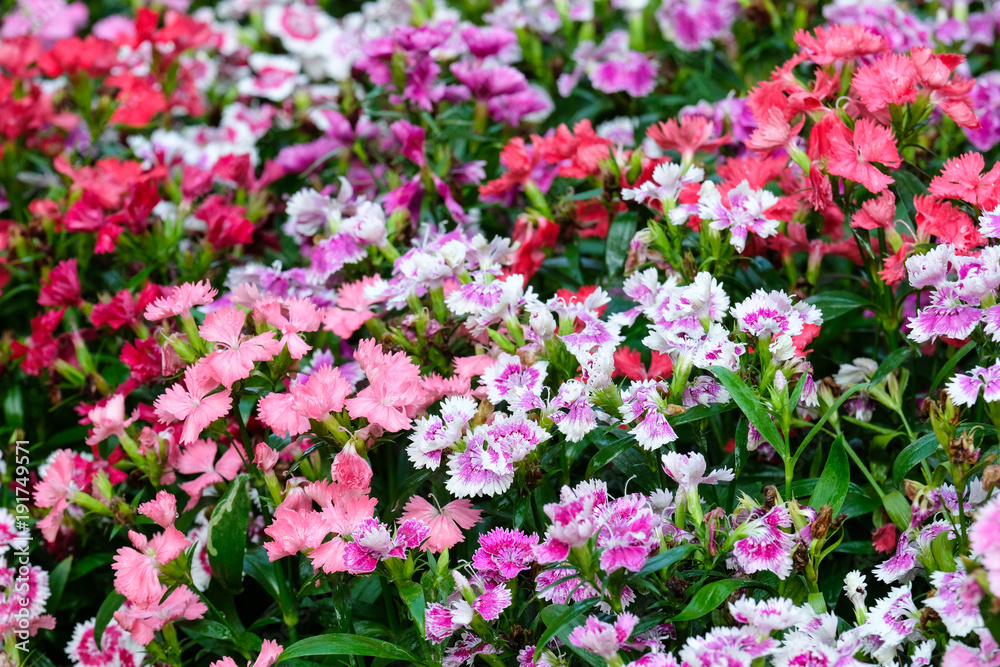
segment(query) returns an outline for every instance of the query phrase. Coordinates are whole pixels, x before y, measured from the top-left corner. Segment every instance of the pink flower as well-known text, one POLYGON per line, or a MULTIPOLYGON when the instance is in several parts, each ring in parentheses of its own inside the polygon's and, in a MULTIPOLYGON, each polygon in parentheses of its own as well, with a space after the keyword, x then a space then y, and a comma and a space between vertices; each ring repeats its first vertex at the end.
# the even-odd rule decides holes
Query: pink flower
POLYGON ((703 455, 697 452, 686 454, 671 452, 661 457, 665 473, 678 484, 678 495, 684 494, 696 489, 701 484, 715 485, 722 481, 731 481, 735 478, 732 470, 725 468, 718 469, 707 475, 705 473, 707 464, 703 455))
POLYGON ((1000 496, 991 500, 979 510, 969 531, 970 546, 973 554, 979 558, 988 576, 989 586, 992 592, 1000 591, 1000 496))
POLYGON ((984 313, 980 308, 965 303, 953 287, 942 287, 930 295, 930 305, 924 308, 914 317, 909 318, 910 331, 907 336, 920 344, 941 337, 953 338, 960 340, 968 338, 979 323, 984 313))
POLYGON ((369 381, 369 386, 360 391, 356 397, 345 401, 350 416, 355 419, 363 417, 390 432, 397 432, 410 427, 412 417, 425 398, 420 381, 419 368, 402 352, 386 355, 382 353, 382 346, 370 338, 359 344, 356 359, 365 371, 369 381))
MULTIPOLYGON (((247 661, 247 667, 272 667, 278 660, 283 651, 283 647, 273 640, 264 640, 257 659, 251 664, 247 661)), ((211 664, 210 667, 237 667, 236 662, 228 656, 211 664)))
POLYGON ((229 389, 214 393, 210 393, 218 387, 218 381, 208 370, 204 364, 197 364, 186 369, 183 382, 172 385, 153 403, 160 423, 168 424, 178 421, 183 421, 184 425, 180 440, 184 445, 193 442, 199 437, 202 430, 215 420, 225 416, 229 413, 232 403, 229 389))
POLYGON ((122 547, 117 551, 112 568, 115 572, 115 589, 135 605, 143 609, 156 602, 162 597, 164 587, 159 580, 159 565, 164 565, 176 559, 190 544, 185 535, 171 525, 150 540, 141 534, 134 531, 129 531, 129 538, 135 548, 122 547))
POLYGON ((432 504, 424 498, 414 494, 403 508, 402 520, 412 519, 420 521, 427 525, 430 530, 428 539, 421 546, 421 550, 428 550, 434 553, 439 553, 465 540, 462 529, 468 530, 480 521, 481 512, 473 508, 472 503, 466 499, 457 499, 440 508, 432 504))
POLYGON ((374 276, 367 276, 361 280, 343 285, 338 289, 337 305, 326 309, 324 314, 323 328, 344 339, 349 338, 376 314, 369 308, 378 301, 367 299, 364 295, 365 288, 378 282, 378 278, 374 276))
POLYGON ((242 467, 243 461, 235 445, 227 449, 216 463, 215 459, 218 452, 218 446, 214 440, 198 440, 184 448, 176 465, 177 472, 184 475, 197 474, 198 478, 181 484, 180 488, 191 497, 185 509, 193 508, 200 498, 204 489, 213 484, 234 479, 242 467))
MULTIPOLYGON (((130 603, 124 608, 114 613, 114 618, 123 629, 131 633, 132 639, 144 646, 152 642, 154 638, 154 633, 169 623, 179 620, 196 620, 202 618, 207 611, 207 607, 199 600, 197 595, 184 585, 173 591, 162 603, 156 602, 143 607, 130 603)), ((167 591, 167 587, 161 585, 156 601, 167 591)))
POLYGON ((166 490, 160 490, 153 500, 143 503, 138 506, 139 513, 151 519, 162 528, 166 529, 173 526, 178 516, 177 510, 176 497, 166 490))
POLYGON ((192 307, 211 303, 217 293, 207 280, 196 283, 185 283, 181 285, 165 288, 164 293, 146 308, 144 316, 150 321, 157 321, 165 318, 188 313, 192 307))
POLYGON ((650 555, 656 552, 661 546, 657 530, 662 520, 649 509, 646 498, 640 494, 631 494, 607 504, 603 507, 601 518, 603 526, 597 536, 597 547, 603 549, 600 560, 602 569, 609 574, 623 568, 632 572, 639 572, 645 564, 650 555))
POLYGON ((980 612, 979 605, 984 595, 982 588, 974 578, 967 574, 962 564, 958 562, 958 568, 956 572, 935 571, 931 576, 931 585, 938 591, 935 595, 925 600, 924 604, 938 613, 949 634, 958 637, 963 637, 975 630, 981 629, 984 625, 984 620, 980 612))
POLYGON ((260 400, 258 404, 258 414, 261 420, 279 435, 283 434, 287 437, 295 437, 310 430, 310 420, 323 421, 333 412, 339 412, 344 409, 346 396, 351 390, 350 382, 341 377, 339 369, 324 365, 310 375, 301 383, 293 384, 287 393, 273 392, 260 400))
POLYGON ((631 613, 626 612, 618 615, 613 625, 600 620, 594 616, 588 616, 585 624, 577 627, 571 632, 568 638, 572 645, 599 656, 608 661, 621 661, 617 651, 625 647, 629 637, 640 619, 631 613))
POLYGON ((216 350, 206 357, 204 364, 213 377, 228 389, 237 381, 246 379, 253 370, 255 362, 272 360, 282 349, 281 343, 274 339, 274 332, 268 332, 250 337, 244 336, 242 332, 246 319, 246 312, 235 306, 229 306, 209 313, 200 328, 200 334, 206 340, 218 343, 216 350))
POLYGON ((529 410, 542 407, 541 395, 547 373, 548 361, 538 361, 530 366, 524 366, 518 357, 501 352, 494 364, 483 373, 481 381, 487 390, 487 395, 491 403, 498 405, 505 400, 513 409, 529 410))
POLYGON ((572 547, 584 545, 596 534, 600 527, 600 513, 608 500, 606 486, 600 481, 581 482, 574 490, 565 485, 561 491, 559 503, 550 503, 544 506, 544 511, 552 523, 546 532, 544 541, 536 547, 535 554, 538 562, 543 564, 560 562, 567 557, 572 547))
POLYGON ((318 547, 330 531, 323 520, 322 514, 313 510, 294 510, 282 505, 275 510, 274 521, 263 531, 273 540, 263 544, 270 560, 272 561, 301 552, 307 552, 318 547))
POLYGON ((71 451, 63 449, 55 453, 41 482, 36 485, 34 493, 35 504, 39 507, 51 509, 47 517, 38 524, 46 540, 51 543, 55 540, 61 526, 64 513, 75 494, 81 490, 76 474, 77 468, 77 455, 71 451))
POLYGON ((538 538, 535 534, 528 535, 515 529, 497 528, 480 537, 480 545, 473 557, 473 567, 482 575, 505 581, 515 578, 519 573, 528 569, 535 560, 534 550, 538 543, 538 538))
POLYGON ((830 134, 830 152, 827 168, 828 174, 841 176, 861 184, 870 191, 877 193, 883 191, 895 181, 880 171, 874 164, 881 164, 893 169, 899 167, 901 163, 892 130, 870 119, 862 118, 856 123, 853 135, 848 132, 830 134))
POLYGON ((92 427, 91 433, 86 440, 86 444, 93 446, 105 440, 112 435, 119 437, 123 436, 127 427, 132 424, 134 418, 125 419, 124 408, 125 395, 121 394, 115 394, 102 405, 96 406, 89 411, 87 416, 91 423, 92 427))
POLYGON ((874 112, 884 109, 890 104, 899 105, 915 102, 918 91, 916 86, 919 78, 916 66, 910 58, 904 55, 890 53, 884 55, 869 65, 858 69, 853 78, 852 85, 869 111, 874 112))
POLYGON ((308 298, 291 298, 284 300, 270 299, 254 303, 254 319, 263 320, 267 325, 277 328, 281 335, 277 347, 279 351, 286 345, 291 359, 300 359, 312 348, 303 339, 299 333, 318 331, 324 317, 308 298))
POLYGON ((879 197, 865 201, 862 205, 861 210, 854 214, 850 222, 851 227, 871 230, 878 229, 892 229, 896 211, 896 200, 892 192, 887 190, 879 197))

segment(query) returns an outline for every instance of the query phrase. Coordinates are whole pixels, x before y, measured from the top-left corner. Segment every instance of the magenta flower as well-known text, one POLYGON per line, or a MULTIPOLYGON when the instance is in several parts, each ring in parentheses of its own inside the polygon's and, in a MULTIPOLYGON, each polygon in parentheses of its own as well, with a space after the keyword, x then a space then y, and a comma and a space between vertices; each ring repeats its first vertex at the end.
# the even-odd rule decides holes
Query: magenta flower
POLYGON ((779 201, 773 193, 763 189, 755 190, 750 187, 748 181, 745 180, 727 193, 728 205, 723 202, 722 196, 714 182, 708 180, 702 185, 699 196, 698 216, 707 221, 712 229, 730 231, 730 242, 740 253, 744 250, 749 232, 766 239, 778 233, 779 221, 767 217, 767 211, 779 201))
POLYGON ((602 481, 581 482, 574 490, 565 485, 561 491, 559 503, 551 503, 544 506, 544 512, 552 522, 545 535, 545 541, 538 545, 535 551, 538 562, 543 564, 560 562, 566 559, 571 548, 584 545, 597 533, 601 526, 600 518, 604 505, 608 502, 607 489, 602 481))
POLYGON ((480 537, 480 545, 473 557, 473 567, 484 576, 506 581, 514 578, 521 572, 529 569, 535 559, 533 551, 539 541, 536 535, 528 535, 515 529, 497 528, 480 537))
POLYGON ((792 524, 791 515, 783 505, 777 505, 761 517, 752 520, 746 524, 750 536, 736 541, 732 554, 740 568, 748 574, 761 571, 769 571, 775 573, 779 579, 785 579, 791 574, 792 564, 791 552, 794 545, 794 539, 791 533, 785 532, 783 528, 791 528, 792 524))
POLYGON ((487 396, 494 406, 506 401, 513 409, 528 410, 542 407, 541 395, 547 373, 548 361, 538 361, 530 366, 523 365, 518 357, 503 352, 497 358, 495 363, 482 374, 481 381, 487 390, 487 396))
POLYGON ((640 571, 649 557, 659 549, 660 541, 657 530, 662 520, 650 510, 645 497, 639 494, 631 494, 604 505, 601 518, 602 526, 597 536, 596 545, 601 551, 600 561, 602 569, 609 574, 623 568, 632 572, 640 571))
POLYGON ((924 604, 937 612, 950 635, 957 637, 963 637, 984 627, 984 622, 979 605, 985 593, 974 577, 967 574, 963 566, 959 562, 957 572, 936 571, 931 576, 931 585, 938 591, 935 595, 925 600, 924 604))
POLYGON ((423 522, 411 519, 405 521, 398 526, 395 536, 391 534, 389 528, 372 517, 361 522, 354 531, 352 535, 354 541, 347 544, 344 554, 344 561, 347 571, 353 574, 359 574, 373 571, 379 562, 388 558, 405 558, 407 550, 418 547, 429 535, 429 529, 423 522))

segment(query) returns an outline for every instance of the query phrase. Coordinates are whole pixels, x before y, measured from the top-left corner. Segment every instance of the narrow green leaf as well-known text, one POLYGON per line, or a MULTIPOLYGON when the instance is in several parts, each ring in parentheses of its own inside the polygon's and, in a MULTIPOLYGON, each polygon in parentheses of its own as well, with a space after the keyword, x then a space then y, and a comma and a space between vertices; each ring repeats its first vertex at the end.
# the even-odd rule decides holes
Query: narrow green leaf
POLYGON ((872 386, 877 385, 911 356, 913 352, 911 348, 906 347, 899 348, 890 353, 880 365, 869 382, 872 386))
POLYGON ((712 582, 702 587, 692 598, 681 612, 670 620, 673 622, 695 620, 704 616, 717 608, 737 590, 754 583, 739 579, 725 579, 712 582))
POLYGON ((624 267, 629 251, 631 242, 637 228, 637 216, 632 213, 622 213, 614 220, 609 229, 606 241, 605 260, 608 276, 618 276, 619 271, 624 267))
POLYGON ((910 527, 911 519, 911 503, 897 490, 893 490, 883 498, 883 504, 890 518, 900 530, 905 530, 910 527))
POLYGON ((125 596, 113 591, 112 591, 103 602, 96 615, 94 629, 94 640, 96 645, 100 646, 103 633, 113 617, 114 612, 122 608, 126 601, 125 596))
POLYGON ((402 583, 400 587, 400 594, 407 607, 412 615, 420 635, 424 635, 425 603, 424 591, 421 585, 412 581, 402 583))
POLYGON ((606 446, 601 449, 596 453, 588 464, 586 471, 586 477, 591 478, 597 472, 601 470, 622 453, 631 447, 634 441, 630 439, 626 439, 606 446))
POLYGON ((971 341, 954 353, 941 369, 935 377, 928 392, 929 395, 933 395, 936 389, 945 378, 948 377, 957 364, 970 352, 977 347, 977 342, 971 341))
POLYGON ((830 505, 834 517, 838 514, 846 498, 850 482, 850 472, 848 456, 844 450, 845 445, 843 433, 832 442, 825 466, 811 497, 810 505, 818 510, 822 505, 830 505))
POLYGON ((936 434, 929 433, 912 442, 899 453, 894 461, 892 473, 894 485, 899 485, 912 468, 936 452, 939 446, 936 434))
POLYGON ((342 633, 334 633, 316 636, 303 639, 284 649, 278 662, 304 657, 331 655, 354 655, 405 661, 414 665, 423 665, 422 660, 409 651, 395 644, 367 636, 342 633))
POLYGON ((772 445, 783 460, 789 457, 787 443, 772 420, 769 412, 749 387, 734 373, 723 367, 713 366, 711 370, 725 387, 741 410, 762 435, 766 441, 772 445))
POLYGON ((570 629, 580 617, 593 610, 597 603, 593 597, 570 606, 564 605, 550 605, 541 610, 541 621, 546 624, 546 629, 537 642, 534 657, 536 661, 540 657, 542 649, 560 632, 564 629, 570 629))
POLYGON ((248 478, 247 474, 241 474, 234 479, 213 510, 209 523, 206 549, 214 578, 228 591, 235 594, 242 592, 243 588, 242 581, 247 537, 249 526, 250 500, 246 487, 248 478))
POLYGON ((821 309, 824 321, 827 322, 869 304, 869 300, 860 295, 845 291, 832 290, 819 293, 809 297, 805 301, 821 309))
POLYGON ((646 575, 659 571, 684 559, 693 551, 697 548, 695 545, 687 544, 668 549, 647 560, 639 574, 646 575))
POLYGON ((73 564, 73 556, 68 556, 57 565, 51 572, 49 576, 49 582, 50 596, 48 602, 48 608, 53 610, 58 608, 73 564))

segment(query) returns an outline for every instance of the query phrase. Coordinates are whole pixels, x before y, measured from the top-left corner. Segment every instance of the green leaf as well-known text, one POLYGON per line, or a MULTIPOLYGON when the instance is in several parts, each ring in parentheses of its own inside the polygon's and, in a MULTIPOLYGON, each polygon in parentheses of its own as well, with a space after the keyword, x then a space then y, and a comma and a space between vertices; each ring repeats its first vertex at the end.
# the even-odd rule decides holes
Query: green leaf
POLYGON ((746 580, 736 579, 723 579, 715 581, 704 586, 696 593, 681 612, 670 620, 674 622, 695 620, 704 616, 717 608, 737 590, 755 583, 746 580))
POLYGON ((126 597, 114 591, 112 591, 103 602, 96 615, 93 634, 96 645, 100 646, 103 633, 113 617, 114 612, 122 608, 126 601, 126 597))
POLYGON ((769 412, 749 387, 735 374, 724 367, 712 366, 711 370, 725 387, 741 410, 766 441, 771 444, 783 460, 789 457, 788 445, 771 419, 769 412))
POLYGON ((407 607, 412 615, 420 635, 424 635, 425 601, 424 590, 420 584, 412 581, 408 581, 403 583, 399 588, 400 594, 407 607))
POLYGON ((606 446, 599 450, 594 456, 588 464, 586 471, 586 478, 592 478, 596 472, 602 469, 623 452, 630 448, 633 443, 633 439, 625 439, 606 446))
POLYGON ((49 576, 49 582, 50 596, 48 602, 48 608, 53 610, 58 608, 73 564, 73 557, 69 556, 60 562, 51 572, 49 576))
POLYGON ((537 641, 534 657, 537 662, 543 648, 564 629, 568 631, 578 619, 594 609, 597 601, 593 598, 578 602, 571 606, 554 604, 543 608, 540 615, 542 621, 546 626, 546 630, 537 641))
POLYGON ((654 556, 647 561, 639 573, 641 575, 646 575, 659 571, 684 559, 693 551, 697 548, 695 545, 687 544, 668 549, 654 556))
POLYGON ((877 385, 911 356, 913 352, 911 348, 898 348, 889 354, 879 366, 869 383, 872 386, 877 385))
POLYGON ((405 661, 415 665, 423 665, 422 660, 409 651, 395 644, 367 636, 342 633, 315 636, 303 639, 284 649, 278 662, 304 657, 331 655, 354 655, 405 661))
POLYGON ((255 548, 246 553, 244 559, 244 570, 246 574, 259 583, 264 590, 275 600, 279 599, 278 585, 274 569, 274 564, 269 560, 265 551, 259 548, 255 548))
POLYGON ((935 377, 928 392, 929 395, 933 395, 936 389, 939 385, 951 372, 962 359, 977 346, 977 342, 971 341, 954 353, 941 369, 935 377))
POLYGON ((834 516, 837 516, 846 498, 850 482, 850 471, 848 458, 844 449, 845 445, 843 433, 833 441, 822 473, 811 497, 810 505, 818 510, 822 505, 830 505, 834 516))
POLYGON ((206 547, 213 576, 227 591, 236 594, 242 592, 243 569, 249 524, 250 500, 246 487, 248 478, 247 474, 241 474, 234 479, 214 509, 209 523, 206 547))
POLYGON ((898 454, 893 465, 892 475, 894 484, 899 485, 912 468, 936 452, 939 445, 936 434, 929 433, 912 442, 898 454))
POLYGON ((623 213, 614 220, 609 229, 606 241, 605 261, 608 275, 613 277, 618 275, 619 271, 624 267, 630 249, 630 245, 637 228, 637 216, 633 213, 623 213))
POLYGON ((860 295, 845 291, 825 291, 807 298, 805 301, 819 308, 822 312, 824 322, 827 322, 869 304, 869 300, 860 295))
POLYGON ((883 504, 890 518, 900 530, 905 530, 910 526, 911 520, 911 503, 897 490, 893 490, 883 498, 883 504))

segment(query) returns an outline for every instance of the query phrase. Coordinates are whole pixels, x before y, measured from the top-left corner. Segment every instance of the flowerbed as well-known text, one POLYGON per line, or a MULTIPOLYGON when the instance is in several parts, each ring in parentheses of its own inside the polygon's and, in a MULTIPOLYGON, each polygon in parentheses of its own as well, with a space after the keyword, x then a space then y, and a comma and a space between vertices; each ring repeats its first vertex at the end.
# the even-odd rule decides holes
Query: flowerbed
POLYGON ((0 666, 468 665, 1000 665, 1000 500, 996 499, 1000 413, 1000 170, 993 163, 1000 132, 994 50, 1000 12, 961 0, 920 4, 547 0, 370 2, 358 7, 245 0, 121 7, 112 3, 17 0, 0 22, 0 387, 5 455, 0 467, 0 666))

